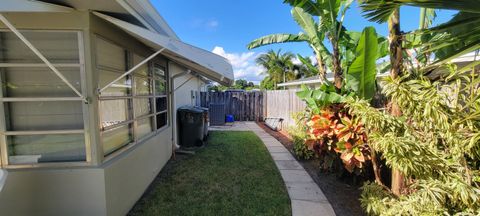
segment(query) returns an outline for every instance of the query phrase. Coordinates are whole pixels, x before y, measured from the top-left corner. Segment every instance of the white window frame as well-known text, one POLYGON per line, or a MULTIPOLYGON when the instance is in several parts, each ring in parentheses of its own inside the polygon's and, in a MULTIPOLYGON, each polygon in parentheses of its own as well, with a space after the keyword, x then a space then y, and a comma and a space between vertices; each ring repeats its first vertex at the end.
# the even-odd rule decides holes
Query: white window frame
MULTIPOLYGON (((95 40, 100 39, 120 47, 125 51, 125 59, 128 70, 121 77, 129 77, 132 85, 130 95, 120 96, 99 96, 99 103, 103 100, 119 100, 123 99, 131 101, 132 108, 131 110, 127 110, 129 119, 119 123, 102 128, 101 123, 99 121, 100 139, 100 144, 103 150, 103 134, 105 131, 123 126, 132 124, 133 141, 120 147, 117 149, 106 155, 104 151, 102 151, 103 163, 107 162, 140 144, 152 138, 169 127, 170 125, 169 119, 170 105, 168 90, 169 92, 168 72, 166 67, 159 63, 151 56, 157 56, 163 49, 160 50, 145 59, 151 59, 146 63, 148 68, 148 76, 138 74, 132 69, 138 67, 133 62, 133 55, 136 53, 114 42, 99 35, 95 35, 95 40), (139 98, 147 98, 152 100, 151 104, 153 112, 149 114, 141 116, 135 116, 135 107, 134 100, 139 98), (150 81, 151 95, 136 95, 136 86, 135 77, 139 77, 149 79, 150 81), (140 138, 138 137, 137 132, 138 126, 136 121, 146 119, 147 118, 153 118, 152 131, 140 138), (157 112, 156 107, 156 98, 160 97, 166 98, 166 110, 157 112), (165 75, 163 79, 157 79, 153 73, 154 64, 161 66, 164 70, 165 75), (165 84, 165 95, 157 95, 155 80, 162 80, 165 84), (166 113, 166 125, 158 129, 157 128, 156 115, 166 113)), ((102 70, 121 72, 117 69, 108 68, 102 66, 97 63, 95 67, 102 70)), ((99 94, 114 81, 100 89, 99 94)), ((101 109, 99 105, 99 119, 101 119, 101 109)), ((96 47, 95 49, 95 58, 97 58, 96 47)), ((146 57, 136 54, 144 59, 146 57)), ((95 47, 97 46, 95 42, 95 47)))
MULTIPOLYGON (((81 87, 79 92, 82 95, 78 97, 3 97, 3 88, 0 88, 0 147, 1 167, 10 169, 19 168, 30 168, 53 167, 68 167, 87 166, 92 164, 91 145, 90 138, 87 132, 89 129, 89 120, 88 103, 82 103, 83 129, 73 130, 52 130, 42 131, 38 130, 20 131, 6 131, 6 122, 4 104, 10 102, 38 102, 67 101, 75 101, 84 102, 87 97, 86 95, 87 89, 85 67, 84 44, 83 31, 77 30, 27 30, 19 30, 22 32, 40 32, 63 33, 77 33, 77 38, 79 57, 79 63, 67 64, 52 64, 53 67, 70 68, 79 68, 81 87), (85 156, 85 161, 67 162, 50 162, 31 164, 9 164, 8 156, 7 136, 16 135, 20 136, 25 135, 55 135, 57 134, 84 134, 85 156)), ((49 67, 46 63, 0 63, 0 68, 25 67, 49 67)), ((6 29, 0 29, 0 32, 12 32, 6 29)))

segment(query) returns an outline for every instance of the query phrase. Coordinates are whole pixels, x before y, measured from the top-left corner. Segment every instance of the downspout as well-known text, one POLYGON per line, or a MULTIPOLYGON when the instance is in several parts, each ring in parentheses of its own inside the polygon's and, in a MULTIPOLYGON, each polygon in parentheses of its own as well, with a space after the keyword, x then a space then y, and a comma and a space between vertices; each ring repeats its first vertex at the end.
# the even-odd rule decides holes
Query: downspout
MULTIPOLYGON (((177 120, 175 112, 176 112, 175 107, 175 91, 179 88, 175 88, 175 85, 174 80, 178 78, 187 75, 191 73, 191 70, 187 70, 187 71, 171 76, 169 72, 170 79, 169 77, 170 86, 169 84, 170 101, 171 101, 170 105, 170 109, 172 113, 172 153, 174 158, 175 158, 175 151, 180 147, 177 143, 177 120), (176 119, 173 119, 174 115, 176 119)), ((167 62, 168 70, 170 73, 170 68, 171 62, 169 61, 167 62)))

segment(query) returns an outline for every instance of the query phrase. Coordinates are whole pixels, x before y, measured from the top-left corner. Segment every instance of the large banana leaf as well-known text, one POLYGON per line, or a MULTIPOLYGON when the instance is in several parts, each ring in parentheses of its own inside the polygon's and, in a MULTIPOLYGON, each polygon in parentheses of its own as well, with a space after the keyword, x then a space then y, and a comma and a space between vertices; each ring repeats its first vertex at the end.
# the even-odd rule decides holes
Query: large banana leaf
POLYGON ((318 73, 318 68, 314 65, 313 64, 310 60, 304 57, 299 54, 297 54, 297 57, 302 64, 307 68, 309 69, 307 70, 314 72, 314 74, 318 74, 319 72, 318 73))
POLYGON ((308 42, 310 38, 306 35, 302 33, 301 33, 297 35, 293 34, 273 34, 261 37, 261 38, 256 39, 248 44, 246 48, 251 49, 266 45, 278 43, 297 42, 308 42))
POLYGON ((374 96, 375 92, 376 71, 376 61, 378 53, 378 43, 377 34, 374 27, 366 27, 363 31, 355 51, 356 55, 355 59, 348 69, 347 74, 349 79, 347 79, 349 87, 356 92, 357 95, 365 99, 370 99, 374 96))
POLYGON ((293 7, 291 11, 292 16, 297 23, 303 30, 308 37, 313 38, 321 36, 323 41, 323 37, 318 33, 317 28, 315 21, 311 15, 305 12, 302 8, 298 7, 293 7))
POLYGON ((411 6, 434 9, 443 9, 456 10, 473 13, 480 13, 480 1, 476 0, 359 0, 361 3, 361 7, 364 12, 365 17, 369 18, 371 21, 380 22, 386 22, 394 10, 404 5, 407 6, 411 6))

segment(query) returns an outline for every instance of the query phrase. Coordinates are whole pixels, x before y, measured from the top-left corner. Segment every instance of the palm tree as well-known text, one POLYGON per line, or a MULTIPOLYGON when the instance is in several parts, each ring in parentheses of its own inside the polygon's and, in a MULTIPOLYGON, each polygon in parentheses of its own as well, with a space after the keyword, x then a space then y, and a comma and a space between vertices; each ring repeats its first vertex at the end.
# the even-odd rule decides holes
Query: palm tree
POLYGON ((268 77, 274 84, 275 89, 277 89, 277 83, 283 82, 295 79, 294 65, 292 61, 294 55, 290 52, 281 53, 281 49, 276 52, 270 49, 267 53, 261 55, 256 59, 256 63, 266 69, 264 72, 268 77))

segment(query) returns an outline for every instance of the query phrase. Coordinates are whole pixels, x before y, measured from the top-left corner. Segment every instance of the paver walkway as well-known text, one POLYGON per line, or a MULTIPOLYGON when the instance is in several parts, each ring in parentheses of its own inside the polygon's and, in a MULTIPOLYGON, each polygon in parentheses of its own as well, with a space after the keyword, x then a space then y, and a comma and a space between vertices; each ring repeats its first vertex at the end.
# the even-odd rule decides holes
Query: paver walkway
POLYGON ((328 216, 335 215, 334 210, 319 187, 310 176, 285 147, 277 140, 262 129, 254 122, 237 122, 231 126, 210 127, 210 130, 246 131, 253 131, 263 142, 267 148, 282 176, 290 197, 292 208, 292 216, 328 216))

